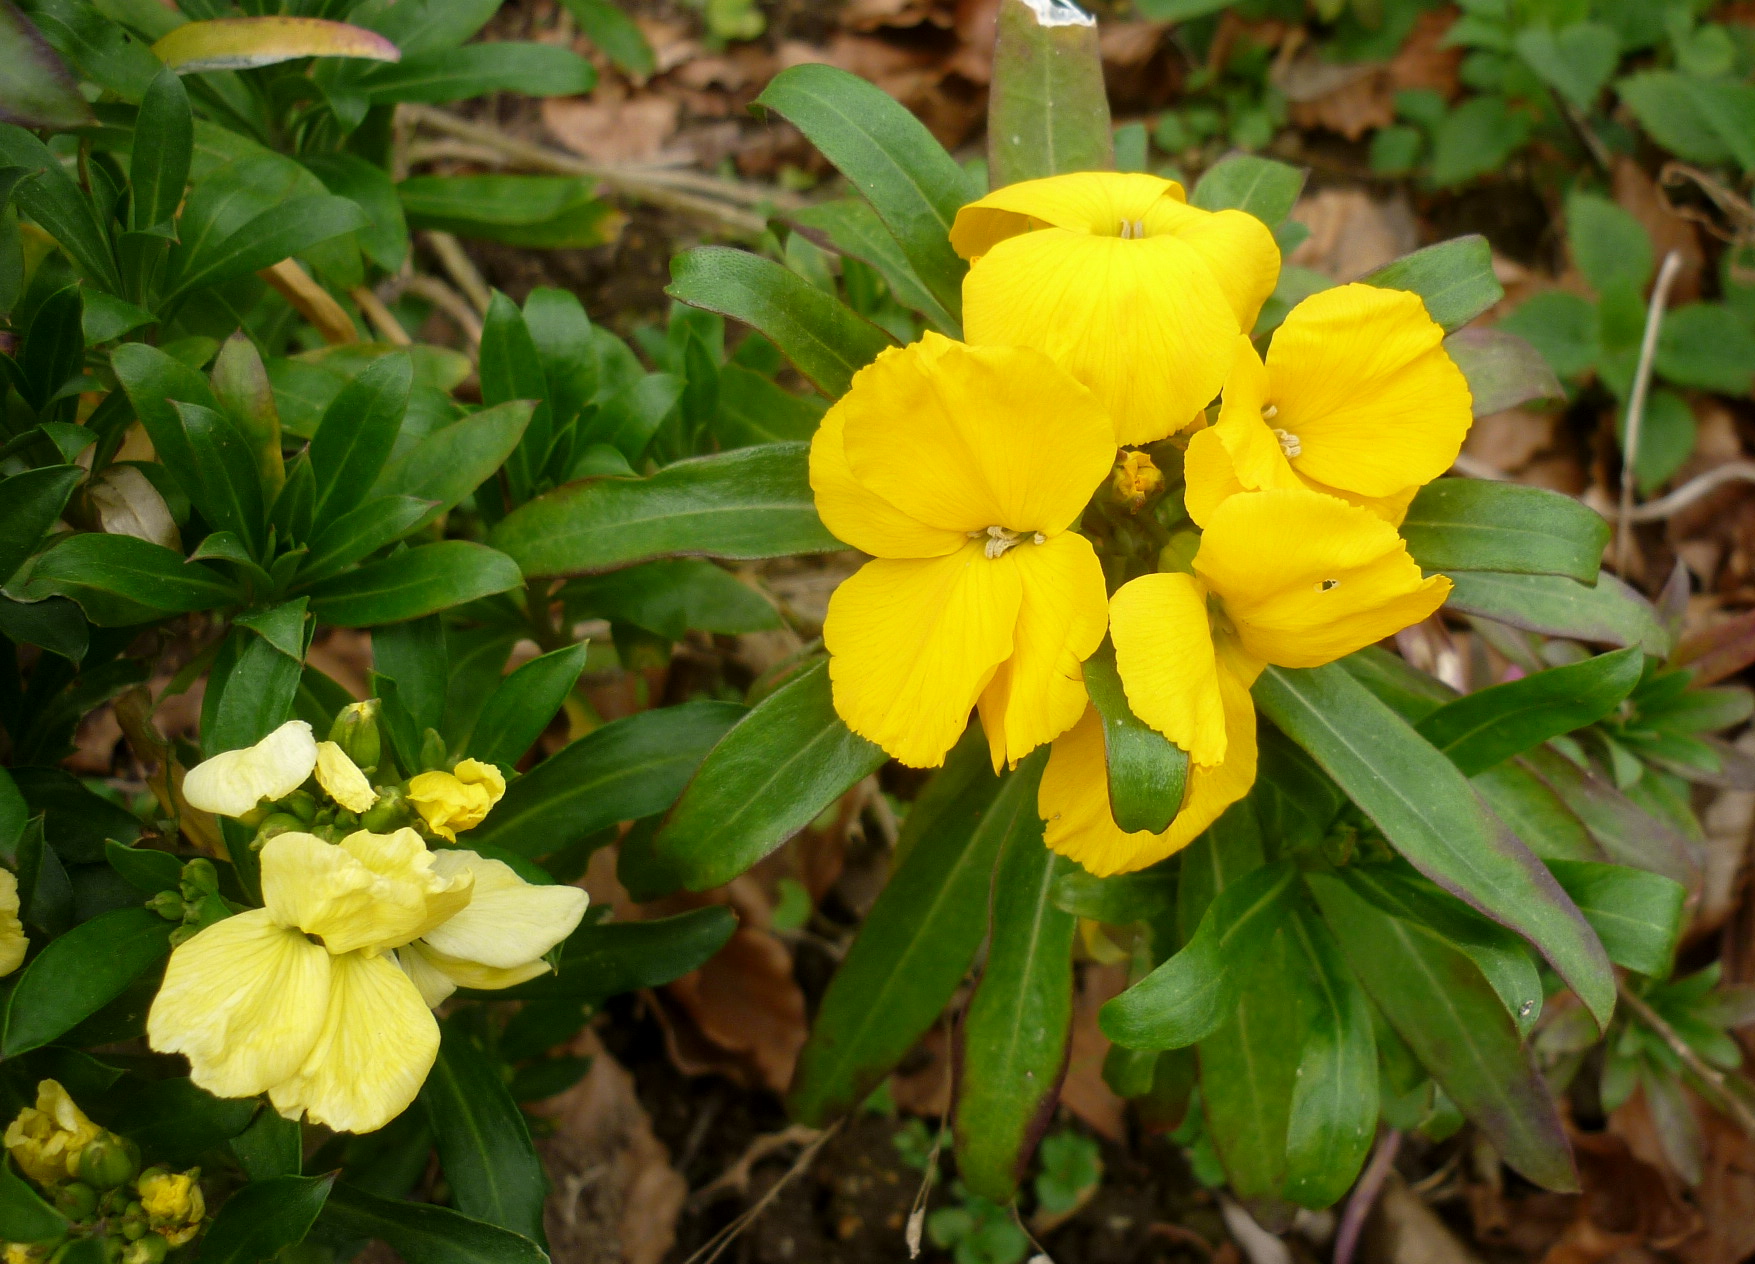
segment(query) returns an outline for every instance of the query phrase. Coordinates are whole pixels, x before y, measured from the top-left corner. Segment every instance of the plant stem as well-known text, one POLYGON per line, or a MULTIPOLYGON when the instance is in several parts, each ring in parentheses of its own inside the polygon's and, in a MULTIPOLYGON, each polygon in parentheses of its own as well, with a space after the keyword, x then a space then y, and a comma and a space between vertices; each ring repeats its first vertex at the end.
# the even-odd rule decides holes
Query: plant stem
POLYGON ((1627 573, 1631 548, 1632 519, 1636 482, 1636 466, 1642 435, 1643 422, 1657 344, 1669 291, 1682 266, 1681 251, 1671 250, 1665 256, 1651 295, 1635 378, 1629 400, 1623 450, 1623 463, 1616 558, 1616 569, 1624 578, 1627 573))

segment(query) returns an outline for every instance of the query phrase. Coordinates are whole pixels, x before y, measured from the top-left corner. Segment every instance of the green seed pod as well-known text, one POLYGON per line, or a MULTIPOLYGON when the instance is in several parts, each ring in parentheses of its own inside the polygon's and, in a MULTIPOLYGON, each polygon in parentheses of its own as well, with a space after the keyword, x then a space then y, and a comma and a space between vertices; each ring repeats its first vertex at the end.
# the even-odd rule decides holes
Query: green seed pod
POLYGON ((79 1179, 96 1188, 107 1190, 123 1185, 132 1180, 139 1169, 139 1151, 133 1142, 105 1131, 86 1145, 81 1154, 78 1165, 79 1179))
POLYGON ((146 901, 144 905, 169 921, 182 921, 185 914, 185 902, 181 895, 174 891, 166 890, 159 892, 146 901))
POLYGON ((408 823, 409 815, 404 789, 398 785, 380 788, 378 801, 360 819, 361 827, 374 833, 388 833, 408 823))
POLYGON ((353 762, 363 770, 377 767, 382 757, 382 741, 377 719, 381 706, 376 698, 346 706, 338 713, 329 733, 329 740, 340 746, 353 762))
POLYGON ((89 1185, 82 1182, 71 1182, 55 1193, 55 1207, 71 1221, 85 1221, 94 1215, 98 1205, 98 1193, 89 1185))

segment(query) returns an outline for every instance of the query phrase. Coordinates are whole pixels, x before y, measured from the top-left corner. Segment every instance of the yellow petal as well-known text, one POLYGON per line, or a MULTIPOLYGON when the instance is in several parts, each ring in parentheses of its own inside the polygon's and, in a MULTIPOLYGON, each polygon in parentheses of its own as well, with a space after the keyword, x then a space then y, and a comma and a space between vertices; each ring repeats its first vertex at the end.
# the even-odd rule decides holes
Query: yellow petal
POLYGON ((963 547, 965 533, 928 526, 913 519, 856 480, 847 465, 843 434, 849 416, 857 417, 863 425, 882 424, 881 409, 873 409, 874 397, 861 390, 861 381, 873 376, 881 382, 892 371, 889 362, 904 353, 902 348, 888 348, 855 375, 850 392, 828 410, 811 442, 810 479, 819 516, 836 538, 874 557, 907 558, 942 556, 963 547))
POLYGON ((0 869, 0 977, 9 974, 22 965, 28 946, 28 941, 18 914, 20 906, 16 877, 10 870, 0 869))
POLYGON ((342 807, 357 814, 367 812, 376 801, 377 797, 366 776, 338 744, 329 740, 317 744, 315 773, 319 786, 342 807))
POLYGON ((1192 434, 1184 457, 1184 507, 1195 524, 1204 526, 1219 503, 1231 496, 1247 490, 1239 479, 1234 465, 1221 437, 1210 427, 1192 434))
POLYGON ((1252 214, 1232 209, 1210 212, 1166 198, 1156 203, 1144 223, 1148 236, 1164 233, 1174 235, 1194 248, 1207 263, 1233 309, 1239 331, 1247 335, 1254 327, 1262 306, 1276 289, 1281 263, 1280 252, 1269 228, 1252 214))
POLYGON ((406 796, 432 831, 453 842, 457 834, 479 825, 504 794, 505 782, 496 766, 476 760, 464 759, 451 771, 435 770, 421 773, 409 780, 406 796))
POLYGON ((295 1074, 318 1037, 328 1003, 331 975, 331 955, 296 930, 277 924, 272 913, 265 909, 235 915, 206 928, 173 950, 160 988, 148 1015, 147 1032, 152 1049, 188 1057, 194 1083, 218 1097, 243 1097, 257 1094, 295 1074))
MULTIPOLYGON (((41 1185, 53 1186, 77 1175, 80 1159, 87 1145, 98 1138, 103 1131, 82 1112, 62 1084, 52 1078, 38 1081, 34 1106, 26 1106, 7 1124, 4 1135, 4 1148, 19 1169, 41 1185)), ((31 1256, 32 1264, 40 1264, 43 1256, 31 1256)))
POLYGON ((442 850, 434 855, 434 868, 445 877, 466 873, 473 876, 473 893, 467 906, 425 934, 422 942, 442 954, 501 969, 524 966, 538 959, 573 932, 580 923, 588 903, 585 890, 569 885, 534 885, 523 880, 510 866, 467 850, 442 850))
POLYGON ((1321 483, 1378 498, 1437 478, 1453 464, 1471 422, 1471 396, 1465 379, 1442 345, 1443 332, 1414 293, 1353 284, 1317 293, 1299 304, 1276 333, 1267 358, 1272 402, 1279 410, 1272 424, 1298 436, 1303 452, 1293 462, 1301 473, 1321 483))
POLYGON ((1229 364, 1232 340, 1238 335, 1237 316, 1199 251, 1172 234, 1133 240, 1046 228, 1002 241, 973 265, 964 282, 966 335, 971 344, 1023 346, 1044 351, 1095 392, 1115 422, 1115 442, 1127 447, 1153 442, 1187 426, 1218 392, 1229 364))
POLYGON ((1424 579, 1393 527, 1368 511, 1315 492, 1275 490, 1232 496, 1215 509, 1194 562, 1195 571, 1220 599, 1243 647, 1256 658, 1287 667, 1317 666, 1334 660, 1427 617, 1442 604, 1452 585, 1442 575, 1424 579))
POLYGON ((317 1038, 294 1075, 269 1089, 270 1101, 284 1118, 296 1119, 303 1115, 311 1121, 344 1132, 371 1132, 386 1125, 412 1103, 435 1060, 440 1040, 437 1024, 414 984, 389 957, 349 953, 334 958, 328 1006, 317 1038))
POLYGON ((495 967, 440 953, 423 940, 399 949, 398 954, 404 969, 415 983, 429 1007, 435 1007, 459 987, 488 991, 499 990, 525 982, 549 972, 551 968, 547 961, 539 959, 508 968, 495 967))
POLYGON ((1126 832, 1114 824, 1107 793, 1107 777, 1101 721, 1092 707, 1076 726, 1054 742, 1038 793, 1038 810, 1045 822, 1046 845, 1100 877, 1149 867, 1186 846, 1234 803, 1244 797, 1255 780, 1257 755, 1255 711, 1246 687, 1233 671, 1222 670, 1219 677, 1230 737, 1229 754, 1220 766, 1191 765, 1185 805, 1164 833, 1126 832))
POLYGON ((395 950, 396 961, 414 983, 428 1009, 437 1008, 460 986, 433 962, 419 940, 395 950))
POLYGON ((1102 569, 1088 540, 1069 532, 1038 545, 1019 546, 1003 558, 1017 567, 1022 584, 1022 598, 1013 641, 1013 654, 997 671, 978 701, 996 772, 1072 726, 1087 703, 1081 665, 1101 644, 1107 619, 1105 582, 1102 569))
POLYGON ((993 561, 985 557, 982 543, 975 540, 948 557, 919 560, 876 560, 837 587, 830 601, 824 632, 836 710, 849 727, 910 767, 935 767, 965 730, 970 710, 1000 663, 1010 656, 1022 595, 1020 573, 1009 554, 993 561))
MULTIPOLYGON (((360 830, 344 838, 340 846, 376 876, 373 938, 362 940, 358 947, 376 949, 397 947, 432 930, 465 909, 472 902, 474 874, 466 868, 449 871, 438 866, 438 858, 413 829, 406 827, 385 835, 360 830)), ((331 951, 345 951, 331 945, 331 951)))
POLYGON ((183 779, 182 792, 186 803, 199 810, 237 818, 255 809, 261 801, 278 799, 298 788, 310 776, 317 759, 316 743, 308 722, 293 719, 253 746, 220 753, 189 770, 183 779))
POLYGON ((318 937, 330 953, 339 954, 364 949, 376 951, 410 942, 467 905, 473 877, 466 873, 445 877, 434 871, 431 854, 415 830, 405 828, 387 836, 358 831, 336 846, 309 834, 293 832, 273 837, 260 852, 264 901, 277 922, 318 937))
POLYGON ((1355 492, 1326 485, 1311 479, 1300 476, 1300 482, 1307 489, 1336 497, 1370 512, 1398 529, 1405 517, 1412 500, 1424 485, 1414 484, 1388 495, 1380 497, 1365 496, 1355 492))
POLYGON ((844 435, 844 453, 855 480, 916 521, 965 536, 996 525, 1020 532, 1059 533, 1077 518, 1114 461, 1113 426, 1094 396, 1039 351, 1010 347, 969 347, 930 332, 920 341, 864 371, 848 395, 844 435))
POLYGON ((1219 671, 1203 584, 1190 575, 1160 573, 1136 578, 1117 591, 1110 601, 1111 632, 1119 670, 1130 707, 1139 718, 1186 751, 1194 763, 1216 765, 1226 757, 1227 741, 1224 710, 1219 688, 1219 671))
POLYGON ((1118 236, 1121 224, 1144 221, 1161 202, 1184 203, 1185 194, 1181 184, 1143 173, 1080 172, 1020 182, 998 189, 959 210, 950 235, 952 246, 965 258, 974 259, 986 254, 1001 240, 1045 226, 1097 235, 1118 236))

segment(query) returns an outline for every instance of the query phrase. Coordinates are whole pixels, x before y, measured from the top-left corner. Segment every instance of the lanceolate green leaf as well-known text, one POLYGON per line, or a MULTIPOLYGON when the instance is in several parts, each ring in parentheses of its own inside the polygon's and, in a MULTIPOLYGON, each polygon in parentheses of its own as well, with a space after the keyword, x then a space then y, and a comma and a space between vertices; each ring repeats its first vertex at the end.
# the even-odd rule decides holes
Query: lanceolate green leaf
POLYGON ((201 489, 193 486, 195 461, 175 407, 176 402, 194 403, 218 411, 221 406, 205 376, 157 348, 141 343, 124 343, 111 352, 111 365, 163 464, 193 498, 201 489))
POLYGON ((1391 1024, 1463 1113, 1486 1134, 1502 1157, 1521 1174, 1545 1188, 1568 1191, 1579 1187, 1557 1108, 1509 1016, 1469 958, 1414 927, 1384 913, 1337 877, 1312 873, 1305 879, 1354 971, 1391 1024))
POLYGON ((596 478, 570 484, 524 505, 501 521, 489 536, 494 545, 512 556, 530 577, 592 574, 667 556, 712 556, 741 559, 838 550, 843 547, 818 519, 808 477, 808 446, 800 442, 757 446, 675 463, 644 479, 596 478))
POLYGON ((513 988, 479 993, 484 1000, 567 1000, 596 1006, 609 997, 643 988, 660 987, 698 968, 721 949, 738 927, 736 915, 725 905, 712 905, 674 916, 640 921, 602 921, 585 923, 566 941, 557 971, 513 988))
POLYGON ((939 331, 956 338, 962 333, 960 325, 925 287, 902 249, 870 204, 858 199, 811 204, 793 213, 792 218, 813 240, 868 265, 880 272, 897 301, 923 314, 939 331))
POLYGON ((1613 962, 1651 977, 1663 977, 1670 968, 1681 929, 1687 889, 1666 877, 1634 868, 1588 862, 1555 860, 1548 862, 1552 872, 1596 930, 1613 962))
POLYGON ((62 539, 11 581, 10 595, 27 602, 57 595, 75 599, 92 622, 101 626, 124 626, 196 610, 229 607, 243 595, 219 573, 201 563, 186 562, 176 551, 130 536, 81 533, 62 539))
POLYGON ((253 1264, 303 1240, 323 1208, 336 1174, 317 1176, 282 1175, 249 1183, 229 1196, 202 1238, 200 1259, 205 1264, 253 1264))
POLYGON ((51 1042, 108 1003, 168 953, 171 924, 145 908, 124 908, 101 914, 52 941, 20 974, 7 1002, 4 1039, 0 1041, 0 1054, 9 1058, 51 1042))
POLYGON ((320 527, 355 508, 377 479, 388 458, 407 411, 413 380, 413 364, 407 354, 395 353, 376 360, 343 388, 326 410, 308 453, 315 480, 314 521, 320 527))
MULTIPOLYGON (((1043 846, 1041 819, 1029 812, 1019 818, 1003 847, 993 881, 990 940, 981 978, 963 1020, 954 1133, 959 1177, 972 1192, 1001 1203, 1014 1199, 1036 1146, 1051 1120, 1070 1051, 1073 976, 1070 955, 1078 919, 1057 907, 1051 898, 1056 877, 1072 865, 1043 846)), ((1033 800, 1047 752, 1039 752, 1022 762, 1011 778, 1033 800)))
POLYGON ((1406 255, 1361 279, 1367 284, 1413 292, 1420 296, 1432 318, 1448 331, 1461 327, 1499 301, 1505 294, 1493 271, 1490 246, 1485 238, 1477 234, 1454 238, 1406 255))
POLYGON ((590 92, 597 78, 591 65, 568 48, 524 42, 503 41, 477 44, 416 54, 394 64, 381 64, 358 76, 357 83, 375 105, 402 102, 446 103, 502 89, 534 95, 568 95, 590 92))
POLYGON ((1549 362, 1531 342, 1505 329, 1461 328, 1444 340, 1445 350, 1462 371, 1470 389, 1473 415, 1479 418, 1538 400, 1557 400, 1564 397, 1564 390, 1549 362))
POLYGON ((25 471, 4 480, 0 485, 4 495, 0 508, 0 583, 4 583, 31 554, 61 513, 72 491, 85 476, 84 470, 74 465, 53 465, 25 471))
POLYGON ((543 857, 606 827, 664 812, 674 802, 707 752, 745 711, 743 707, 723 702, 700 701, 643 712, 605 725, 566 747, 512 784, 503 800, 469 838, 503 847, 531 858, 543 857))
POLYGON ((1287 1130, 1286 1197, 1305 1206, 1321 1209, 1337 1201, 1352 1185, 1372 1145, 1378 1114, 1378 1082, 1376 1048, 1367 998, 1322 920, 1301 908, 1285 927, 1290 952, 1309 976, 1313 1015, 1302 1046, 1287 1130))
POLYGON ((665 292, 682 302, 743 321, 769 337, 806 377, 831 399, 844 395, 855 373, 893 343, 891 336, 865 320, 835 298, 780 265, 749 252, 726 247, 703 246, 677 256, 672 263, 672 282, 665 292))
POLYGON ((153 80, 141 102, 130 166, 131 201, 129 215, 131 228, 141 230, 170 223, 183 197, 188 178, 193 146, 193 121, 186 93, 178 74, 167 68, 153 80))
POLYGON ((57 240, 82 275, 113 294, 120 294, 122 286, 105 232, 90 202, 58 160, 38 138, 19 127, 0 122, 0 166, 21 167, 36 174, 21 181, 12 192, 16 206, 57 240))
POLYGON ((441 1043, 438 1056, 419 1094, 433 1130, 440 1159, 457 1211, 539 1242, 544 1242, 542 1211, 547 1182, 522 1113, 501 1079, 497 1065, 473 1044, 456 1021, 441 1023, 441 1043))
POLYGON ((1129 706, 1115 663, 1113 648, 1106 642, 1085 666, 1085 680, 1092 701, 1101 716, 1105 745, 1109 800, 1115 825, 1126 831, 1164 832, 1182 807, 1187 786, 1189 761, 1187 753, 1137 718, 1129 706))
POLYGON ((91 110, 64 62, 30 21, 10 2, 0 5, 0 85, 0 117, 6 122, 32 127, 71 128, 91 121, 91 110))
POLYGON ((326 195, 301 196, 263 213, 205 251, 173 251, 171 258, 172 279, 165 297, 166 303, 201 289, 253 273, 331 239, 367 226, 365 214, 352 200, 326 195))
POLYGON ((191 499, 212 528, 233 533, 245 546, 252 557, 260 558, 266 524, 263 491, 256 461, 236 427, 220 413, 197 404, 180 403, 176 406, 189 449, 194 457, 194 484, 199 490, 191 499))
POLYGON ((1445 754, 1469 777, 1547 740, 1593 723, 1613 712, 1639 682, 1644 666, 1644 653, 1635 647, 1583 660, 1470 693, 1426 716, 1416 726, 1418 732, 1445 754))
POLYGON ((1250 154, 1235 154, 1219 161, 1205 172, 1189 196, 1190 204, 1207 210, 1238 209, 1248 212, 1272 228, 1278 227, 1290 214, 1305 183, 1306 171, 1288 164, 1250 154))
POLYGON ((381 494, 410 496, 434 502, 425 519, 429 521, 450 509, 493 476, 518 445, 534 409, 530 401, 514 401, 480 411, 430 434, 394 461, 381 473, 373 490, 381 494))
POLYGON ((712 750, 659 830, 653 845, 657 859, 691 890, 704 890, 732 880, 805 826, 849 788, 874 771, 887 758, 877 746, 851 732, 833 710, 827 660, 809 666, 751 710, 712 750))
POLYGON ((948 236, 958 208, 974 196, 963 171, 916 117, 882 89, 841 69, 819 64, 805 64, 785 70, 771 81, 756 102, 786 116, 844 174, 872 205, 896 238, 924 284, 949 314, 961 320, 961 279, 967 267, 949 246, 948 236))
POLYGON ((1529 751, 1517 761, 1559 797, 1578 816, 1609 860, 1663 875, 1685 886, 1699 881, 1701 862, 1689 840, 1671 825, 1645 811, 1604 780, 1584 770, 1551 748, 1542 747, 1529 751))
POLYGON ((317 1223, 317 1234, 334 1241, 381 1240, 409 1264, 549 1264, 546 1252, 534 1241, 444 1207, 379 1197, 345 1184, 335 1185, 317 1223))
POLYGON ((989 105, 988 150, 991 184, 996 188, 1024 180, 1077 171, 1108 170, 1114 166, 1114 145, 1095 20, 1070 6, 1044 6, 1017 0, 1003 0, 999 13, 989 105), (1044 22, 1044 11, 1055 16, 1044 22))
POLYGON ((582 641, 526 662, 503 680, 486 700, 467 747, 472 757, 512 768, 559 712, 585 665, 587 643, 582 641))
POLYGON ((445 540, 397 553, 317 584, 309 592, 313 610, 322 622, 343 626, 366 626, 412 619, 518 587, 523 582, 516 563, 502 553, 467 540, 445 540))
POLYGON ((1401 529, 1413 557, 1426 570, 1497 571, 1565 576, 1587 585, 1597 581, 1601 556, 1610 538, 1610 527, 1600 515, 1567 495, 1526 485, 1477 479, 1442 478, 1425 486, 1413 500, 1401 529))
POLYGON ((1306 749, 1408 860, 1439 885, 1532 940, 1605 1027, 1614 1005, 1615 983, 1607 957, 1588 924, 1534 855, 1485 809, 1459 770, 1340 666, 1304 670, 1267 668, 1254 690, 1258 706, 1285 733, 1306 749))
POLYGON ((1556 793, 1519 762, 1505 762, 1472 777, 1471 782, 1490 808, 1531 850, 1545 861, 1555 859, 1600 860, 1603 853, 1577 814, 1556 793))
POLYGON ((67 1230, 68 1222, 35 1191, 13 1168, 9 1161, 0 1162, 0 1237, 11 1242, 29 1243, 55 1240, 67 1230))
POLYGON ((1002 781, 992 774, 985 740, 974 730, 958 746, 909 812, 895 869, 830 984, 800 1059, 788 1103, 794 1116, 814 1127, 855 1106, 897 1065, 939 1015, 963 979, 986 934, 990 882, 1000 846, 1015 832, 1039 830, 1033 781, 1013 776, 1002 781))
POLYGON ((1241 971, 1232 1006, 1223 1023, 1197 1045, 1201 1095, 1206 1126, 1231 1187, 1238 1197, 1249 1200, 1279 1198, 1286 1177, 1288 1129, 1304 1039, 1309 1030, 1311 1005, 1306 982, 1298 975, 1285 932, 1273 933, 1263 953, 1241 971))
POLYGON ((1449 608, 1543 634, 1621 646, 1637 646, 1657 658, 1667 657, 1671 640, 1647 601, 1615 576, 1602 573, 1593 587, 1559 575, 1507 574, 1454 570, 1447 572, 1455 586, 1446 604, 1449 608))

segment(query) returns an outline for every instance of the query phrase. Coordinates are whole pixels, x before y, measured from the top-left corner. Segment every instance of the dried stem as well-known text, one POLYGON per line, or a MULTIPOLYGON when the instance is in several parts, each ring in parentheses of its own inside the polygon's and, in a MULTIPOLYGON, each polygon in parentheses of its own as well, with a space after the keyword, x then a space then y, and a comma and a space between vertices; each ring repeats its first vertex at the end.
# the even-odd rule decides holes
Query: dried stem
POLYGON ((843 1120, 837 1120, 822 1131, 804 1149, 787 1172, 767 1190, 757 1202, 711 1238, 687 1260, 684 1264, 712 1264, 767 1208, 790 1182, 807 1169, 825 1144, 842 1126, 843 1120))
POLYGON ((478 314, 485 315, 491 302, 491 290, 453 233, 430 229, 425 235, 427 242, 456 286, 468 299, 478 314))
POLYGON ((1336 1236, 1333 1264, 1350 1264, 1356 1251, 1365 1223, 1391 1171, 1401 1143, 1401 1132, 1391 1129, 1383 1133, 1366 1168, 1348 1198, 1336 1236))
POLYGON ((1702 1082, 1717 1100, 1715 1105, 1750 1136, 1755 1139, 1755 1112, 1730 1084, 1725 1074, 1705 1061, 1667 1022, 1664 1018, 1629 986, 1623 977, 1618 983, 1620 999, 1644 1026, 1658 1036, 1697 1079, 1702 1082))
POLYGON ((405 346, 412 344, 412 338, 385 304, 370 287, 361 285, 350 291, 350 296, 375 331, 386 341, 394 345, 405 346))
POLYGON ((432 303, 455 323, 473 345, 479 345, 482 334, 482 324, 475 311, 463 297, 439 279, 421 274, 417 274, 397 280, 397 285, 405 292, 416 294, 432 303))
POLYGON ((1669 291, 1682 266, 1683 260, 1680 250, 1672 250, 1666 254, 1651 294, 1637 368, 1629 401, 1623 452, 1623 463, 1616 557, 1616 569, 1623 577, 1627 574, 1631 549, 1637 460, 1641 441, 1644 416, 1657 344, 1669 291))

